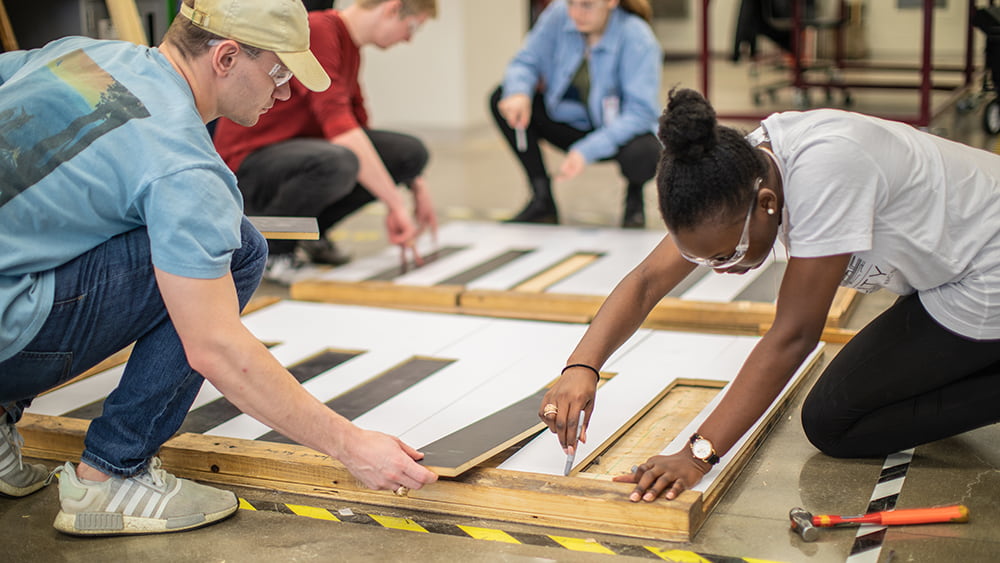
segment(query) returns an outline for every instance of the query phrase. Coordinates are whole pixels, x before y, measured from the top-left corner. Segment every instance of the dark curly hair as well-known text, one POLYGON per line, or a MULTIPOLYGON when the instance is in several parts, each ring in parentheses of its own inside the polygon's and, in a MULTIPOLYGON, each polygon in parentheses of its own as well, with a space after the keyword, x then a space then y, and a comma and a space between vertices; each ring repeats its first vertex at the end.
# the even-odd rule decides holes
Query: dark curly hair
POLYGON ((767 169, 765 157, 745 140, 743 134, 731 128, 719 125, 713 108, 702 95, 692 89, 671 89, 668 102, 659 120, 659 138, 663 147, 658 165, 657 184, 660 211, 666 225, 672 231, 696 227, 704 221, 721 215, 744 213, 749 204, 755 179, 766 175, 767 169))

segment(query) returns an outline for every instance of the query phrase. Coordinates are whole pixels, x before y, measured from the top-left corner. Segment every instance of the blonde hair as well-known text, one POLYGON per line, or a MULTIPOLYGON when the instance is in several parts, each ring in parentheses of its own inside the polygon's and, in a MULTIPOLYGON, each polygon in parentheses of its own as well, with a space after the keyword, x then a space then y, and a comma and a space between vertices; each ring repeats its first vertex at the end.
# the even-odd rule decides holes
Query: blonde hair
MULTIPOLYGON (((408 15, 419 15, 424 14, 431 18, 436 18, 438 9, 437 0, 400 0, 401 4, 401 13, 408 15)), ((389 0, 357 0, 356 5, 365 9, 371 9, 389 0)))
POLYGON ((652 9, 649 0, 620 0, 619 4, 622 9, 628 12, 636 15, 644 19, 648 23, 652 24, 652 9))

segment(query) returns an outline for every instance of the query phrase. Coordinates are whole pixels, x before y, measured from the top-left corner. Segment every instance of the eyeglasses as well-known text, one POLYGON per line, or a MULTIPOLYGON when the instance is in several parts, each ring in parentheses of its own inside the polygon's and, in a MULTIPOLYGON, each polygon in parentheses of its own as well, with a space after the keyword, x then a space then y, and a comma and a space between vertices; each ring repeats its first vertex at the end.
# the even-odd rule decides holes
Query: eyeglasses
MULTIPOLYGON (((280 87, 289 82, 294 75, 292 71, 280 63, 276 63, 267 74, 274 82, 276 88, 280 87)), ((261 51, 256 48, 241 44, 241 52, 247 55, 250 59, 255 60, 259 58, 261 51)), ((216 46, 224 40, 219 39, 211 39, 206 42, 208 46, 216 46)))
POLYGON ((408 33, 411 37, 416 34, 422 23, 416 16, 411 16, 407 19, 408 33))
POLYGON ((745 256, 749 247, 749 228, 750 222, 753 212, 757 205, 757 196, 763 179, 759 178, 755 182, 751 206, 748 211, 741 237, 733 253, 726 257, 720 258, 703 258, 691 256, 681 251, 681 255, 687 260, 696 264, 709 267, 713 269, 723 269, 731 267, 739 263, 745 256))
POLYGON ((290 81, 293 76, 293 72, 291 70, 279 63, 276 63, 268 73, 274 82, 276 88, 283 86, 290 81))
POLYGON ((601 3, 597 1, 575 1, 571 0, 567 2, 568 8, 576 8, 582 11, 591 11, 595 9, 601 3))

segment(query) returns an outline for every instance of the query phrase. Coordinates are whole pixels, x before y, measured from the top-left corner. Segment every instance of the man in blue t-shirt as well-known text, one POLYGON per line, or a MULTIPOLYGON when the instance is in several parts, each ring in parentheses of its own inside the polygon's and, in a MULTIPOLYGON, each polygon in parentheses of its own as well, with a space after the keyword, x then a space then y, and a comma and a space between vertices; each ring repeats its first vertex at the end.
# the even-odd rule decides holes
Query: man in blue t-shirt
POLYGON ((331 82, 309 50, 307 15, 300 0, 186 0, 159 48, 74 37, 58 40, 40 49, 0 54, 0 493, 22 497, 44 486, 48 471, 41 465, 22 463, 15 424, 35 396, 81 373, 134 341, 135 346, 118 386, 104 401, 103 414, 91 423, 79 465, 68 463, 58 470, 61 508, 54 526, 65 533, 84 535, 164 532, 198 527, 231 515, 238 507, 234 494, 174 477, 160 468, 154 453, 178 430, 205 377, 237 407, 293 439, 340 460, 367 486, 379 489, 418 488, 437 477, 414 461, 422 455, 390 436, 361 430, 308 394, 240 322, 239 312, 256 290, 266 259, 266 243, 245 217, 235 178, 215 151, 204 124, 222 116, 249 127, 277 101, 288 99, 292 75, 310 90, 323 91, 331 82))

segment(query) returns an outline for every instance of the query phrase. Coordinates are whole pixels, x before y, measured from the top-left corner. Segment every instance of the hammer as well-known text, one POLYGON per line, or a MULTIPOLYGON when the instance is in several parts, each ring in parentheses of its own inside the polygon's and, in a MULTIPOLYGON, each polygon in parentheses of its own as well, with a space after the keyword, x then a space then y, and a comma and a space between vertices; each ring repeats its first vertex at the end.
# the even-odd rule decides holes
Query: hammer
POLYGON ((807 542, 815 541, 818 537, 818 528, 857 524, 896 525, 917 524, 947 522, 968 522, 968 510, 966 506, 960 504, 941 507, 882 511, 856 516, 818 515, 814 516, 803 508, 797 507, 790 510, 789 515, 792 530, 799 534, 802 539, 807 542))

